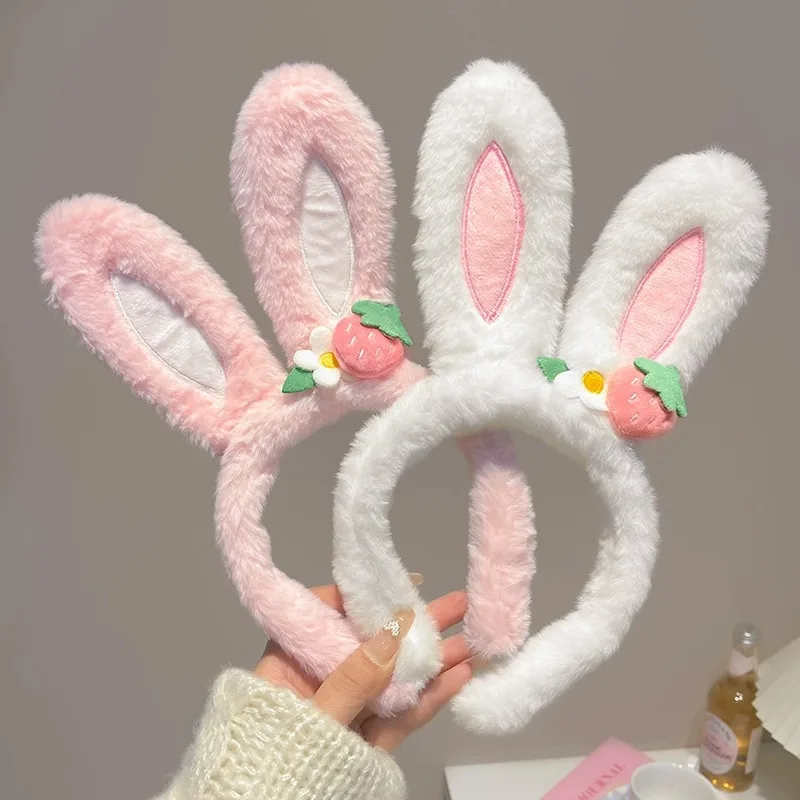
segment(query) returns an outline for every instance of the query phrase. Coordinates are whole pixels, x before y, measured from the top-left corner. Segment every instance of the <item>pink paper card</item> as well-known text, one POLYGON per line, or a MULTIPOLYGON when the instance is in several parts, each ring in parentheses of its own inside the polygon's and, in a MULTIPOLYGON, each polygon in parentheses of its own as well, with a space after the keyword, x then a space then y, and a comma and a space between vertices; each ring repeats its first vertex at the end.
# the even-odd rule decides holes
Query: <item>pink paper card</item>
POLYGON ((619 740, 609 739, 594 751, 560 782, 543 796, 540 800, 596 800, 603 797, 611 791, 628 783, 634 771, 640 766, 652 760, 645 754, 619 740))

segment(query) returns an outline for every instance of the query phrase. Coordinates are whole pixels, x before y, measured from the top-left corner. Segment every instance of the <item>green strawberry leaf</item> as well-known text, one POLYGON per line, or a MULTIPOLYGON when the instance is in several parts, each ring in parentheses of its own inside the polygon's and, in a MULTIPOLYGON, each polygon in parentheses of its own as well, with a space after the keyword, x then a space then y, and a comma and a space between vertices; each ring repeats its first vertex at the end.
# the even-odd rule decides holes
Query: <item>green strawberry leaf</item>
POLYGON ((568 370, 568 366, 564 360, 558 358, 540 357, 537 360, 537 364, 549 382, 553 382, 558 375, 568 370))
POLYGON ((297 393, 312 389, 316 386, 312 372, 295 366, 289 373, 282 387, 282 393, 297 393))
POLYGON ((361 317, 361 322, 365 327, 376 328, 387 337, 398 339, 406 346, 412 346, 412 340, 401 320, 400 310, 396 305, 368 300, 359 300, 352 307, 352 311, 361 317))
POLYGON ((670 412, 675 412, 680 417, 686 417, 688 413, 680 380, 680 373, 676 366, 668 365, 663 365, 653 360, 645 358, 636 358, 633 365, 645 375, 643 383, 645 387, 657 393, 665 409, 670 412))

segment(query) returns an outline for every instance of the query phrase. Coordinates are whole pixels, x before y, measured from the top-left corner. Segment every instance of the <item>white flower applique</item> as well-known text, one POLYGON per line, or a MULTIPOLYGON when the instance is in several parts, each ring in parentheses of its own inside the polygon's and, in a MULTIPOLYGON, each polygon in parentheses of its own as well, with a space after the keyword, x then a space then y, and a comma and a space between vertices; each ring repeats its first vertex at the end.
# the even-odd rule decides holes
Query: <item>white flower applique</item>
POLYGON ((663 364, 645 357, 635 358, 631 364, 608 368, 582 369, 571 369, 563 359, 550 357, 538 357, 537 363, 544 376, 563 397, 579 399, 589 409, 608 413, 615 430, 621 437, 633 439, 655 438, 671 430, 677 418, 686 417, 688 413, 682 387, 680 372, 675 365, 663 364))
POLYGON ((604 372, 594 369, 585 370, 579 369, 570 369, 562 359, 542 357, 537 360, 538 365, 547 378, 563 396, 581 400, 586 407, 598 411, 608 411, 607 402, 608 379, 604 372))
POLYGON ((294 368, 290 372, 285 381, 282 389, 283 393, 295 393, 305 391, 318 386, 329 388, 335 387, 341 381, 341 372, 338 361, 333 351, 333 333, 328 327, 315 327, 309 335, 309 348, 298 350, 293 357, 294 368))
POLYGON ((606 399, 608 381, 602 372, 595 370, 566 370, 554 378, 553 384, 562 395, 568 398, 579 398, 587 408, 598 411, 608 411, 606 399))

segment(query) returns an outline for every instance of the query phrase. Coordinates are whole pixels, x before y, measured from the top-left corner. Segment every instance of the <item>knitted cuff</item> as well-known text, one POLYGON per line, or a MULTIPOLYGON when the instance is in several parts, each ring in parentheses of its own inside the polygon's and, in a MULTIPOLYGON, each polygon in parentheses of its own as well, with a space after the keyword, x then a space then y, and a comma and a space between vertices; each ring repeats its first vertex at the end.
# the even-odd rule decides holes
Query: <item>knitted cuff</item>
POLYGON ((317 800, 358 800, 369 798, 400 800, 405 797, 405 783, 399 767, 388 754, 367 744, 360 736, 316 710, 310 701, 300 699, 290 690, 277 688, 249 672, 231 668, 222 673, 216 681, 192 748, 187 754, 182 771, 169 796, 182 797, 181 784, 188 797, 206 800, 262 799, 289 800, 302 797, 317 800))

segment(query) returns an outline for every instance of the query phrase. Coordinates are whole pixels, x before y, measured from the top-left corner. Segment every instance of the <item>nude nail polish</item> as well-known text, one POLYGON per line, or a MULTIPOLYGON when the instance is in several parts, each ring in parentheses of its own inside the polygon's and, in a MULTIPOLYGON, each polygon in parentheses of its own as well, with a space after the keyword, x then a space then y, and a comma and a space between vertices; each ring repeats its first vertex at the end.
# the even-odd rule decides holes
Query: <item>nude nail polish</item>
POLYGON ((364 645, 364 653, 372 662, 379 666, 386 666, 390 664, 398 652, 402 641, 412 627, 414 619, 414 612, 410 609, 405 609, 400 611, 376 634, 364 645))

